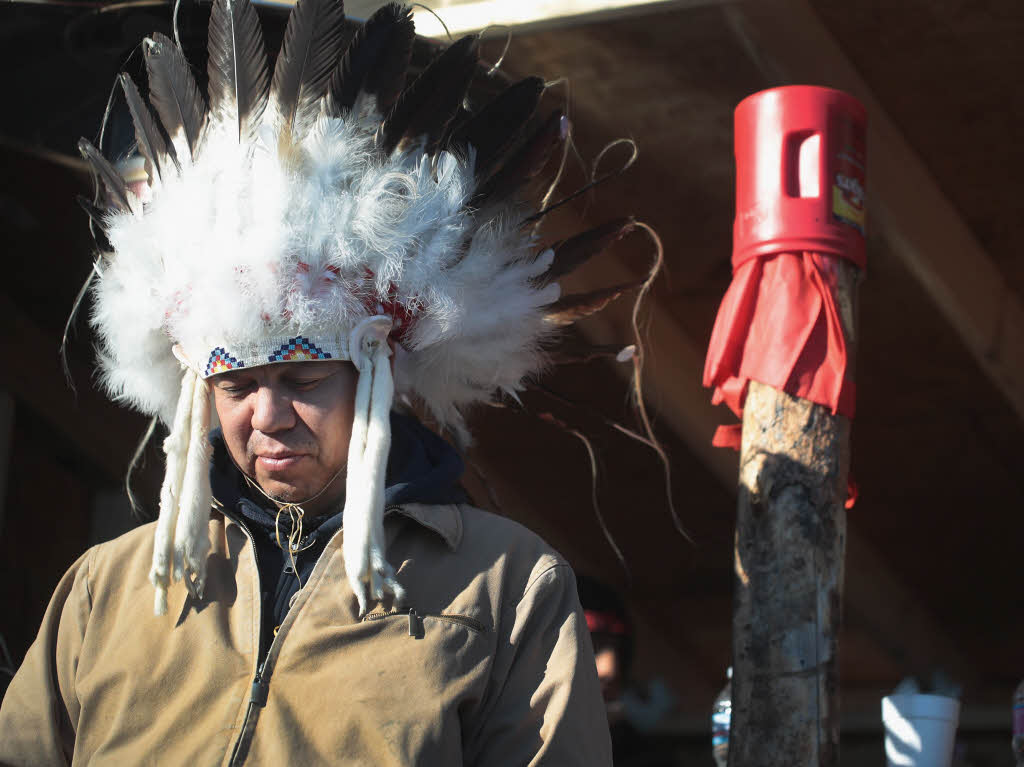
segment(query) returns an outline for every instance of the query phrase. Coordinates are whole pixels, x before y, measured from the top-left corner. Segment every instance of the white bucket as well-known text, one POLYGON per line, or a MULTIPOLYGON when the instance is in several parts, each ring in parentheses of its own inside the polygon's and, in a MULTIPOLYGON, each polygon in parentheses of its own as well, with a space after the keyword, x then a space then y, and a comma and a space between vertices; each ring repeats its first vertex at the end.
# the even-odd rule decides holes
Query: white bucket
POLYGON ((888 767, 950 767, 960 709, 960 700, 943 696, 915 694, 885 696, 882 701, 882 717, 885 730, 885 748, 888 767))

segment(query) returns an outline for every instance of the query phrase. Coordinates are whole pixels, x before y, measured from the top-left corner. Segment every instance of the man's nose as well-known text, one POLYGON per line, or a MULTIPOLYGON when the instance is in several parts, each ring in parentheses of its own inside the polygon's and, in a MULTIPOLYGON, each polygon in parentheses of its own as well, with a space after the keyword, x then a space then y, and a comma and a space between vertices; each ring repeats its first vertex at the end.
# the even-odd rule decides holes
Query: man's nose
POLYGON ((291 398, 269 386, 260 386, 256 392, 251 425, 254 430, 266 433, 271 433, 287 430, 294 426, 296 415, 292 405, 291 398))

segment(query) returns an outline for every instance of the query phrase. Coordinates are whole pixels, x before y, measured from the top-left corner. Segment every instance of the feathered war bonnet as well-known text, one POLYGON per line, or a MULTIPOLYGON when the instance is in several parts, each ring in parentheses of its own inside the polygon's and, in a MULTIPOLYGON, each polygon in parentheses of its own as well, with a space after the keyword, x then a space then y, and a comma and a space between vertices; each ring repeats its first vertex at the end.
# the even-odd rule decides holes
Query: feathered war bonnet
POLYGON ((474 116, 462 104, 478 63, 478 39, 470 35, 452 44, 406 88, 414 31, 409 8, 388 4, 370 18, 343 52, 344 22, 341 0, 300 0, 289 17, 280 54, 271 75, 256 12, 247 0, 215 0, 209 25, 208 108, 180 49, 159 33, 143 42, 150 91, 147 104, 128 75, 120 77, 150 183, 136 196, 109 162, 83 138, 79 147, 100 180, 106 211, 97 214, 109 245, 97 263, 92 321, 99 334, 102 381, 113 397, 164 421, 166 462, 151 572, 157 614, 166 613, 169 583, 182 578, 190 592, 201 597, 208 553, 210 377, 224 371, 299 360, 350 360, 359 372, 346 487, 344 561, 362 613, 378 600, 404 596, 383 551, 383 484, 390 439, 388 415, 395 390, 423 406, 440 425, 466 440, 462 408, 521 388, 524 379, 542 369, 551 331, 605 305, 612 293, 561 298, 556 280, 632 227, 629 221, 614 222, 546 249, 536 245, 523 192, 567 134, 562 113, 530 122, 545 84, 533 77, 511 85, 474 116), (390 372, 388 336, 396 341, 394 381, 390 372))

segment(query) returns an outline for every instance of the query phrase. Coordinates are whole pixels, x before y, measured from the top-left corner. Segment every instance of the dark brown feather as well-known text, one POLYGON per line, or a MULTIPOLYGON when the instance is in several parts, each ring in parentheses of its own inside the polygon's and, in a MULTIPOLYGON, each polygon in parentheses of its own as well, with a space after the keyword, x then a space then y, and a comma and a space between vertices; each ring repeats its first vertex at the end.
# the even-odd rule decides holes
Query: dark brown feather
POLYGON ((225 125, 236 125, 239 143, 247 143, 255 138, 268 102, 270 76, 262 32, 256 10, 248 0, 215 0, 211 12, 209 27, 208 90, 211 116, 225 125))
MULTIPOLYGON (((465 99, 456 110, 439 142, 439 146, 444 146, 454 149, 453 144, 453 137, 465 127, 473 117, 473 113, 466 108, 465 99)), ((456 149, 460 154, 460 156, 468 156, 464 147, 460 149, 456 149)))
POLYGON ((404 141, 425 140, 428 151, 438 142, 461 103, 478 64, 479 42, 477 35, 467 35, 450 46, 424 70, 422 74, 402 92, 383 125, 381 146, 385 154, 402 147, 404 141))
POLYGON ((482 109, 458 131, 453 135, 452 144, 473 146, 476 151, 475 171, 479 179, 487 176, 532 116, 545 86, 543 79, 536 77, 528 77, 507 88, 482 109))
POLYGON ((88 163, 106 192, 106 197, 109 202, 109 206, 125 212, 132 212, 132 207, 130 201, 131 194, 124 179, 100 152, 86 138, 81 138, 78 143, 78 148, 83 157, 88 163))
POLYGON ((635 219, 630 217, 613 220, 594 228, 578 234, 566 240, 558 242, 551 246, 554 251, 554 258, 547 272, 539 278, 539 283, 544 286, 571 272, 594 256, 599 254, 613 243, 635 229, 635 219))
POLYGON ((205 121, 206 107, 184 55, 171 40, 161 33, 155 33, 152 39, 144 41, 144 52, 150 88, 149 100, 157 113, 179 161, 187 158, 195 160, 205 121))
POLYGON ((581 294, 575 294, 563 297, 556 302, 548 306, 544 319, 550 324, 558 326, 566 326, 602 310, 610 303, 626 292, 642 285, 642 280, 596 290, 581 294))
POLYGON ((479 207, 491 200, 500 200, 506 198, 540 173, 548 162, 553 151, 567 136, 567 120, 560 110, 555 110, 545 121, 536 132, 519 147, 496 173, 479 187, 470 207, 479 207))
POLYGON ((119 78, 132 119, 139 151, 145 160, 145 169, 150 179, 156 178, 160 180, 165 170, 164 165, 167 160, 167 145, 148 106, 142 98, 132 78, 126 73, 121 73, 119 78))
POLYGON ((294 141, 300 140, 308 131, 319 114, 322 98, 326 92, 331 74, 338 63, 344 41, 344 19, 343 6, 340 0, 299 0, 292 10, 287 23, 281 50, 276 63, 271 87, 271 91, 281 123, 282 135, 294 141))
POLYGON ((333 116, 343 115, 351 110, 360 92, 375 96, 377 112, 381 117, 386 116, 405 84, 406 73, 411 57, 415 33, 410 7, 391 2, 377 10, 358 31, 331 76, 327 99, 327 113, 333 116))

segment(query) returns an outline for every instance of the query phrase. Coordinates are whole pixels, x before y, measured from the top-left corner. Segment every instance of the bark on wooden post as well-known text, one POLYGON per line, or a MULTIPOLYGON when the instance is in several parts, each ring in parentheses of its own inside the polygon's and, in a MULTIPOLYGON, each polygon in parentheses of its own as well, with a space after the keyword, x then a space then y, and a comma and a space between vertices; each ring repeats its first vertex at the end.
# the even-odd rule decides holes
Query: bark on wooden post
MULTIPOLYGON (((849 419, 832 415, 829 409, 752 381, 744 406, 734 570, 732 715, 729 767, 783 767, 838 764, 839 724, 838 636, 840 625, 846 528, 845 504, 849 461, 849 419)), ((859 270, 848 262, 830 259, 837 272, 839 306, 851 367, 854 360, 854 308, 859 270)))

